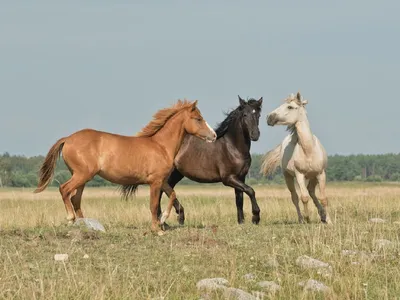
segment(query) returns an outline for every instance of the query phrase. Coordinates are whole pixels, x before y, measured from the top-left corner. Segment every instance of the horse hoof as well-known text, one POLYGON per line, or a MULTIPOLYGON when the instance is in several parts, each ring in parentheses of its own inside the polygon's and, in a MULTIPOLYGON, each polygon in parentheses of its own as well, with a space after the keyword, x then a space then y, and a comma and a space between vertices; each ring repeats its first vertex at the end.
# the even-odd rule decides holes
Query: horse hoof
POLYGON ((180 214, 177 218, 177 220, 179 224, 180 225, 184 225, 185 218, 184 214, 183 216, 181 215, 180 214))
POLYGON ((161 224, 161 229, 164 231, 168 230, 169 228, 170 230, 170 226, 166 223, 162 223, 164 224, 161 224))
POLYGON ((161 217, 160 222, 161 225, 165 223, 165 222, 168 217, 168 215, 164 213, 163 214, 161 217))
POLYGON ((252 219, 252 223, 256 225, 258 225, 260 221, 260 217, 256 215, 253 215, 252 219))

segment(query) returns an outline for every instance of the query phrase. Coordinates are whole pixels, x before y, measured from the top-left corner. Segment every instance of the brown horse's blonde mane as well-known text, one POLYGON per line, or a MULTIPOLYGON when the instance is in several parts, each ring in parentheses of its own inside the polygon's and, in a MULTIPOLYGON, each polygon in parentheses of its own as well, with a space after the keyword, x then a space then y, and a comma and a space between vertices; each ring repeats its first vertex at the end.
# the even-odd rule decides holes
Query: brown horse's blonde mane
POLYGON ((190 107, 194 103, 184 99, 183 101, 179 100, 172 106, 168 108, 162 109, 157 112, 153 115, 153 119, 139 132, 135 135, 138 137, 150 137, 157 133, 166 123, 168 120, 182 110, 190 107))

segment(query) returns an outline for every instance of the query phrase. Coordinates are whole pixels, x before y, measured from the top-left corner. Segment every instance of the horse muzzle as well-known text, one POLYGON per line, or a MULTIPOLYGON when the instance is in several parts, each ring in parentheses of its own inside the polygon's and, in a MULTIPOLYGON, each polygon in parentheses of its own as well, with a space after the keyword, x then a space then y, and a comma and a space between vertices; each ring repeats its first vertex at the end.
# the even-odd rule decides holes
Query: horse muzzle
POLYGON ((260 136, 260 131, 258 130, 253 132, 250 134, 250 139, 253 141, 258 141, 260 136))
POLYGON ((217 136, 215 132, 213 134, 205 137, 205 141, 208 143, 212 143, 216 141, 217 136))
POLYGON ((211 138, 207 137, 206 139, 205 137, 205 141, 208 143, 212 143, 216 141, 216 137, 211 138))
POLYGON ((270 126, 274 126, 278 121, 278 120, 275 113, 268 115, 267 118, 267 124, 270 126))

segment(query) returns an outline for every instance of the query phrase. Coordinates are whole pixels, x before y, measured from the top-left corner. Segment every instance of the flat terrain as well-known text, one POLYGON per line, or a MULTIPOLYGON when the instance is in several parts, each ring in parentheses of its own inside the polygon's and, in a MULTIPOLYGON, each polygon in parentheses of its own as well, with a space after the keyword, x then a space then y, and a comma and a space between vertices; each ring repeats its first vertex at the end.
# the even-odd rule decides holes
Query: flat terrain
MULTIPOLYGON (((0 299, 200 299, 196 284, 202 278, 223 277, 229 281, 229 286, 251 291, 262 291, 257 282, 267 280, 276 281, 282 289, 273 295, 266 293, 263 299, 400 299, 400 239, 400 184, 328 184, 330 211, 334 226, 320 224, 315 206, 310 202, 312 224, 297 224, 297 216, 288 192, 284 186, 254 186, 261 211, 261 222, 258 226, 251 224, 250 200, 245 195, 245 210, 246 224, 238 226, 236 220, 236 209, 233 190, 219 185, 177 186, 177 194, 186 212, 186 224, 182 227, 178 226, 174 212, 168 221, 172 228, 163 237, 151 234, 148 191, 146 187, 140 188, 137 198, 127 201, 120 200, 117 189, 85 189, 82 205, 85 216, 99 220, 108 232, 103 233, 66 225, 64 207, 57 189, 51 189, 39 194, 32 194, 31 190, 0 189, 0 299), (296 265, 296 258, 306 255, 330 264, 332 268, 332 276, 326 276, 313 269, 304 269, 296 265), (297 283, 311 278, 322 281, 331 290, 324 294, 304 290, 297 283), (69 259, 64 262, 53 261, 56 253, 69 254, 69 259), (251 272, 257 278, 250 282, 242 276, 251 272), (383 218, 386 223, 370 223, 370 218, 383 218), (345 255, 342 250, 357 250, 355 255, 345 255), (391 241, 381 246, 379 239, 391 241), (270 264, 275 259, 279 265, 270 264)), ((211 294, 211 299, 224 299, 223 294, 211 294)), ((163 198, 162 207, 166 206, 167 199, 163 198)))

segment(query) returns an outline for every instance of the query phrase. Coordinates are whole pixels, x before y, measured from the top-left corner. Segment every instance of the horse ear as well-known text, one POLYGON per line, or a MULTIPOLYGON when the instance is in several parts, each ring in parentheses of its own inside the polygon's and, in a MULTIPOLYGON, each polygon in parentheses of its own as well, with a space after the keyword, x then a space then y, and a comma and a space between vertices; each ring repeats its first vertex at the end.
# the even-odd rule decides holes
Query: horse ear
POLYGON ((296 97, 298 101, 302 101, 302 97, 299 91, 298 90, 296 97))
POLYGON ((243 99, 238 95, 240 105, 243 106, 246 104, 246 101, 243 99))
POLYGON ((258 101, 260 108, 262 106, 263 98, 262 96, 258 101))
POLYGON ((301 103, 304 107, 307 103, 308 105, 308 100, 302 100, 301 103))
POLYGON ((197 106, 198 100, 196 100, 192 103, 191 110, 192 111, 196 110, 197 106))

